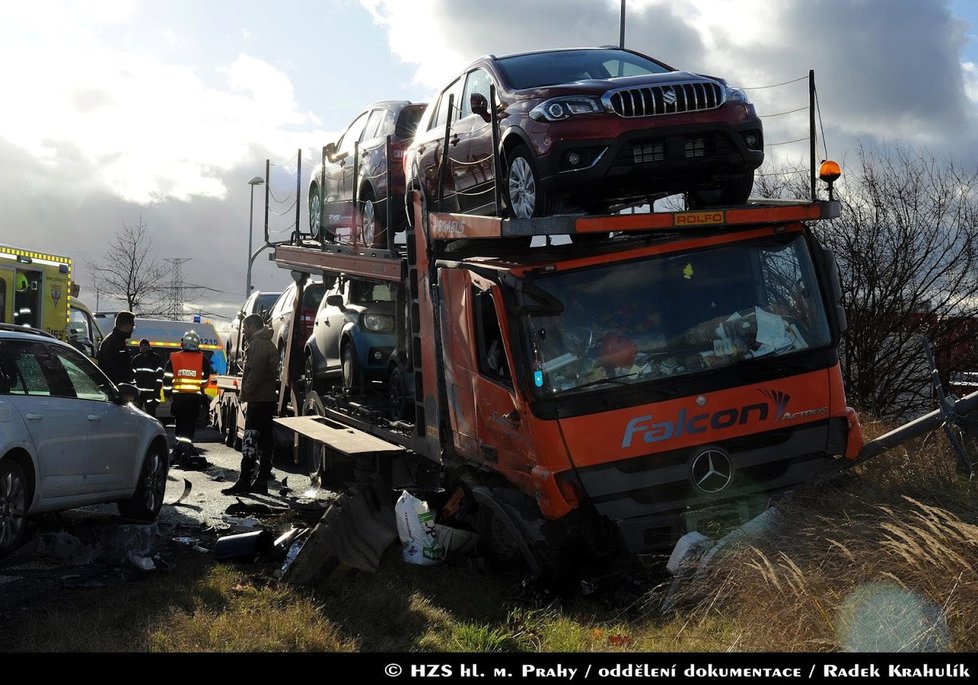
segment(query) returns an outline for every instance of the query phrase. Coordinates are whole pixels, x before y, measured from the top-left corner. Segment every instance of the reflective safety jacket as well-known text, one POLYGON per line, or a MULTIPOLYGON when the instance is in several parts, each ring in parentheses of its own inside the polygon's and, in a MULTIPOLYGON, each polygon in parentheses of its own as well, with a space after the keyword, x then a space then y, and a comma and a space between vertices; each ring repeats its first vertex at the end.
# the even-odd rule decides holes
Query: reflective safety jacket
POLYGON ((205 362, 203 353, 199 351, 180 351, 171 353, 169 363, 172 374, 172 390, 174 394, 192 394, 201 392, 209 374, 205 374, 205 362))
POLYGON ((140 353, 133 357, 132 362, 137 387, 140 392, 141 399, 148 400, 160 398, 163 385, 164 371, 162 357, 152 350, 146 354, 140 353))

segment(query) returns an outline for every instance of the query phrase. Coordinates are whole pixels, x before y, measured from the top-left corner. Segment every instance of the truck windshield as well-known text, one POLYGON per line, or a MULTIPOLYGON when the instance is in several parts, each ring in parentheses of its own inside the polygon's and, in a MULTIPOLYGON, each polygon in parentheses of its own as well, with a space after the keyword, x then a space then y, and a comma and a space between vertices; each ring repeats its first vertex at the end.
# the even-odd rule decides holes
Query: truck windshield
POLYGON ((521 295, 534 390, 539 397, 585 392, 694 374, 752 359, 778 357, 830 344, 830 333, 810 254, 802 233, 779 236, 542 276, 527 281, 521 295))

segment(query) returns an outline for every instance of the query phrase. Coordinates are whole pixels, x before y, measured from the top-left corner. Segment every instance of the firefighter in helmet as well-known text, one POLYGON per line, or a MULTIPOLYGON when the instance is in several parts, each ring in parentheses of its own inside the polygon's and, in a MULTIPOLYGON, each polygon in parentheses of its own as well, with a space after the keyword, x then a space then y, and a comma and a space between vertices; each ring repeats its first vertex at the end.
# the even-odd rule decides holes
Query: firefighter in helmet
POLYGON ((171 354, 166 368, 167 376, 172 378, 171 412, 175 420, 175 443, 172 462, 184 468, 192 468, 198 453, 193 444, 194 434, 204 395, 203 390, 208 378, 212 371, 209 360, 200 349, 200 336, 193 330, 189 330, 181 337, 181 350, 171 354))

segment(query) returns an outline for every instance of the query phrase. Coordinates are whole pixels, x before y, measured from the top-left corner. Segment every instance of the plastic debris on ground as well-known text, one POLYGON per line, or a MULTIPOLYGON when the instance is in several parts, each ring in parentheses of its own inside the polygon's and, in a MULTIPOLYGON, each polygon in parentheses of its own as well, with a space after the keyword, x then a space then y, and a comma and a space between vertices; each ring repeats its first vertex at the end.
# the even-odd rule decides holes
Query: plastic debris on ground
POLYGON ((214 546, 214 558, 218 560, 233 560, 237 559, 253 561, 270 549, 272 545, 271 534, 265 530, 257 530, 218 538, 214 546))
POLYGON ((431 565, 440 563, 445 557, 445 548, 438 538, 434 522, 434 515, 425 502, 404 490, 395 505, 395 513, 397 530, 402 546, 402 557, 406 563, 418 565, 431 565))

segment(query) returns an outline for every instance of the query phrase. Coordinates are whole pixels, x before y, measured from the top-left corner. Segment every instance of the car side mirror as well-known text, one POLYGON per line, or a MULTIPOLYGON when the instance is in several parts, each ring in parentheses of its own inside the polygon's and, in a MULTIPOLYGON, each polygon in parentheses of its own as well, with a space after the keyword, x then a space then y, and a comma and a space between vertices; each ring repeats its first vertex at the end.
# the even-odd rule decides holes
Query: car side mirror
POLYGON ((348 156, 346 152, 338 153, 337 148, 335 143, 328 143, 324 148, 324 152, 327 158, 331 162, 337 162, 343 160, 348 156))
POLYGON ((470 96, 470 107, 473 113, 478 115, 486 122, 490 121, 489 107, 487 98, 483 95, 479 93, 472 93, 470 96))
POLYGON ((138 388, 128 383, 121 383, 117 386, 118 388, 122 404, 128 404, 134 401, 138 398, 139 394, 138 388))
POLYGON ((340 309, 345 309, 342 295, 335 294, 333 295, 327 295, 326 300, 327 305, 340 309))

